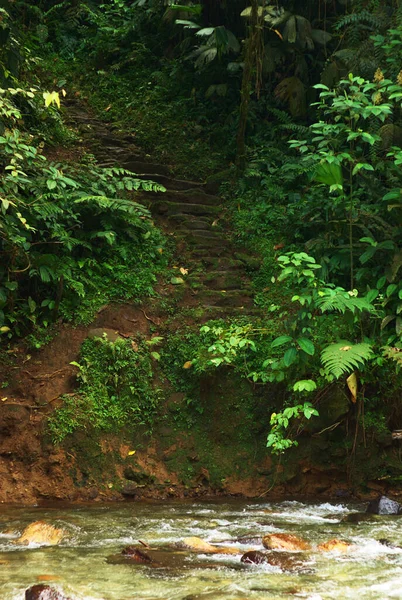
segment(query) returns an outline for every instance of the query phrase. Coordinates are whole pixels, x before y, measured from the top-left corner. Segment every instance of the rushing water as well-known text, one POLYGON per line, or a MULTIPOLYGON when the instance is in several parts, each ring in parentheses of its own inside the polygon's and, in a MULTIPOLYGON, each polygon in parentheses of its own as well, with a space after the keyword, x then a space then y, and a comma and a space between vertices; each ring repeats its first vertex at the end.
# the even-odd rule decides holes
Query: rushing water
POLYGON ((56 587, 75 600, 199 600, 250 600, 303 598, 313 600, 361 600, 402 598, 402 549, 386 547, 378 539, 386 538, 396 545, 402 543, 402 517, 382 517, 373 522, 354 524, 341 522, 346 515, 364 507, 328 503, 315 505, 291 501, 277 503, 261 502, 230 501, 222 503, 138 503, 60 508, 0 508, 0 600, 23 600, 25 588, 42 581, 56 587), (235 540, 244 536, 259 537, 272 532, 292 533, 310 541, 313 546, 336 537, 352 542, 355 546, 348 554, 324 553, 314 550, 298 554, 304 566, 299 572, 283 572, 280 568, 267 565, 241 565, 240 555, 200 555, 170 550, 173 544, 188 536, 197 536, 209 542, 233 546, 245 550, 259 547, 254 543, 241 544, 235 540), (68 536, 58 547, 23 547, 14 542, 26 525, 37 520, 44 520, 68 531, 68 536), (141 539, 154 548, 164 549, 156 567, 110 561, 109 556, 118 554, 125 545, 136 544, 141 539))

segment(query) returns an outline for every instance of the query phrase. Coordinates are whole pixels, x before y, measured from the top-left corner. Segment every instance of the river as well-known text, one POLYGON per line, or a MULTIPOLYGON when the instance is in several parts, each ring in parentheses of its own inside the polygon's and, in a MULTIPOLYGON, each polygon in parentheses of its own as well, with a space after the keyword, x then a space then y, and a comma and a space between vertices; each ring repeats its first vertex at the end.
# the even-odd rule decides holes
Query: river
POLYGON ((333 503, 312 504, 295 501, 273 502, 257 502, 231 500, 220 502, 192 502, 136 503, 47 508, 0 506, 0 600, 23 600, 26 588, 39 582, 54 586, 74 600, 250 600, 303 598, 311 600, 361 600, 402 598, 402 549, 389 547, 377 541, 384 537, 396 544, 402 543, 402 517, 378 517, 375 521, 356 524, 341 522, 349 513, 364 510, 363 506, 333 503), (287 572, 270 565, 242 565, 239 555, 201 555, 171 550, 172 545, 189 536, 197 536, 209 542, 233 546, 245 551, 259 546, 254 543, 238 543, 237 539, 245 536, 258 537, 275 532, 292 533, 309 541, 313 546, 313 550, 297 554, 303 566, 297 572, 287 572), (69 536, 57 547, 27 547, 16 544, 16 539, 27 524, 38 520, 44 520, 66 530, 69 536), (118 554, 128 544, 137 544, 140 539, 154 548, 162 549, 156 566, 121 563, 109 556, 118 554), (355 545, 347 554, 324 553, 316 549, 316 545, 333 538, 348 540, 355 545))

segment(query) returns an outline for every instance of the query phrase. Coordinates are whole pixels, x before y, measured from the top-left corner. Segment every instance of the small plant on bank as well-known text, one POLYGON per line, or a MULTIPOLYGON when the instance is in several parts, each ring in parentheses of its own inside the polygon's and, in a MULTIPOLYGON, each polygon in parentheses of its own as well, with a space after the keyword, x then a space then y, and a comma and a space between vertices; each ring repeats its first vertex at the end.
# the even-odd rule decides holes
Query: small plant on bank
POLYGON ((149 346, 141 339, 134 341, 120 339, 115 342, 110 342, 105 338, 86 339, 82 346, 79 362, 72 363, 77 369, 78 392, 63 397, 63 406, 55 411, 49 420, 49 430, 53 441, 60 444, 66 436, 77 430, 92 428, 97 431, 116 432, 123 427, 133 427, 144 424, 148 431, 152 430, 155 414, 162 397, 162 391, 154 387, 153 378, 152 353, 149 346))

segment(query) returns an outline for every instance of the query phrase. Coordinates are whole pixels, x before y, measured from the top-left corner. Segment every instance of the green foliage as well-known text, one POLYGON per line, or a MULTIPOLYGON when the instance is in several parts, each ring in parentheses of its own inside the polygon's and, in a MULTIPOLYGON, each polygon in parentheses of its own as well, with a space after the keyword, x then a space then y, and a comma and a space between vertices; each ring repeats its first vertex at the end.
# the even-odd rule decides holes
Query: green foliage
POLYGON ((303 417, 308 420, 313 416, 318 416, 318 412, 310 402, 306 402, 302 405, 300 404, 294 406, 285 408, 282 412, 276 413, 272 413, 270 420, 271 429, 267 439, 267 447, 270 448, 273 454, 280 454, 291 447, 299 445, 297 441, 286 437, 286 430, 289 426, 291 419, 299 419, 303 417))
POLYGON ((357 369, 359 369, 373 356, 372 345, 368 343, 353 344, 347 341, 343 341, 335 344, 331 344, 322 350, 321 357, 324 367, 328 373, 336 378, 352 372, 357 369))
POLYGON ((128 340, 118 340, 113 343, 104 338, 86 339, 82 346, 79 363, 71 363, 78 368, 77 378, 79 387, 76 393, 63 397, 63 405, 54 412, 49 420, 48 426, 53 441, 58 444, 75 431, 92 428, 99 431, 116 432, 123 427, 134 427, 138 425, 145 425, 148 431, 152 430, 155 414, 163 393, 153 385, 152 357, 148 345, 139 338, 135 344, 128 340))
POLYGON ((76 312, 78 317, 82 306, 88 314, 88 306, 97 295, 92 307, 92 315, 99 307, 99 299, 104 302, 113 297, 132 297, 138 294, 150 293, 158 269, 164 263, 162 238, 153 225, 148 211, 132 198, 135 191, 163 190, 163 186, 139 179, 133 174, 121 168, 101 169, 94 163, 81 166, 51 163, 41 154, 39 140, 19 127, 23 116, 17 104, 20 99, 28 102, 37 101, 38 89, 9 88, 1 91, 0 113, 6 128, 0 139, 0 158, 4 171, 0 184, 0 253, 2 257, 0 269, 0 327, 8 327, 7 331, 20 335, 37 323, 45 326, 59 314, 71 319, 76 312))

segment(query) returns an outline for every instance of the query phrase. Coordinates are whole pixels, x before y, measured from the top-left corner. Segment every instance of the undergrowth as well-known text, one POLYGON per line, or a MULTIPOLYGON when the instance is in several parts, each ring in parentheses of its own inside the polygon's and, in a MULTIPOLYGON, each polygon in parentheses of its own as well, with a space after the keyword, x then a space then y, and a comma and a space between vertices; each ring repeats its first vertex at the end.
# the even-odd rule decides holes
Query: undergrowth
POLYGON ((143 424, 151 433, 156 412, 163 395, 161 390, 153 386, 153 359, 147 344, 141 339, 131 341, 122 339, 110 343, 105 337, 84 340, 78 363, 73 363, 77 368, 78 388, 76 392, 63 397, 63 405, 54 412, 48 422, 49 432, 54 443, 61 443, 66 436, 78 430, 84 430, 90 427, 96 430, 106 432, 117 432, 123 427, 134 427, 143 424))

